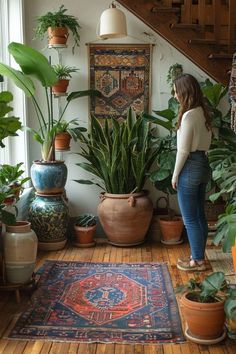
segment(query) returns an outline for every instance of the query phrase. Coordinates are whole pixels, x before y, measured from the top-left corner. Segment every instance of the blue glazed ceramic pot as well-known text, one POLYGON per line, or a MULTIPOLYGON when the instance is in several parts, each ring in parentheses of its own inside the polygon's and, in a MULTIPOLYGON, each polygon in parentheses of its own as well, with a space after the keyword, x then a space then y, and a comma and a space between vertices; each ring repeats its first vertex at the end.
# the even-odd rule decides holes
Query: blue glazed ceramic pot
POLYGON ((67 178, 67 168, 63 161, 55 161, 49 162, 39 161, 35 161, 31 167, 31 177, 33 185, 37 192, 37 194, 44 195, 55 194, 59 194, 63 193, 67 178))
POLYGON ((31 205, 29 211, 29 217, 33 230, 35 231, 39 241, 38 247, 42 250, 55 250, 62 249, 66 243, 67 239, 67 235, 69 222, 69 208, 62 195, 50 195, 46 196, 36 195, 36 196, 31 205))

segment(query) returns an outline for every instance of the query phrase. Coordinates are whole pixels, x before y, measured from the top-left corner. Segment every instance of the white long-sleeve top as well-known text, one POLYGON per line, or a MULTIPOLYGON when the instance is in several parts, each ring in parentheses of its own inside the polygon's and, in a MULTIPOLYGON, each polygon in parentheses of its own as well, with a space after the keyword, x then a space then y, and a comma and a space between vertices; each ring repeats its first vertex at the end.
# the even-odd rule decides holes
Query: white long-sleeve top
POLYGON ((178 181, 178 177, 188 157, 189 153, 197 150, 204 151, 208 151, 211 143, 211 137, 212 135, 211 130, 207 130, 205 123, 205 119, 204 112, 201 106, 186 111, 183 115, 180 127, 177 132, 177 152, 175 166, 173 175, 172 179, 172 183, 178 181))

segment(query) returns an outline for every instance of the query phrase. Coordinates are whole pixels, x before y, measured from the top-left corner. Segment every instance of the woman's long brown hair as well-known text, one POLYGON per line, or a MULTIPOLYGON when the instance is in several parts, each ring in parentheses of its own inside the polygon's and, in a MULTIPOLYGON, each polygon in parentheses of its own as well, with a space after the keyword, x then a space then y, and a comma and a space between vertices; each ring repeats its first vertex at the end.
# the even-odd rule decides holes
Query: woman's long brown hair
POLYGON ((188 74, 183 74, 175 79, 173 83, 174 83, 175 91, 178 97, 179 102, 180 106, 178 114, 177 129, 181 126, 182 117, 185 112, 196 107, 201 106, 204 112, 206 129, 211 130, 211 119, 210 112, 205 103, 201 88, 198 82, 192 75, 188 74))

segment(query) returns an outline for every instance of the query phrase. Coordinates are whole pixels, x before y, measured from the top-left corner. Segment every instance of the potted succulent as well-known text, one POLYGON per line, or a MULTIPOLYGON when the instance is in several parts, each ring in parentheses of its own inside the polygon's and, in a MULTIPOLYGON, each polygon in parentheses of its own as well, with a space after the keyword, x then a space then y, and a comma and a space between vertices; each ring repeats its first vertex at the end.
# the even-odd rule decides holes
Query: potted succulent
POLYGON ((95 233, 96 231, 96 227, 97 223, 96 218, 93 214, 85 213, 80 215, 75 219, 74 226, 74 245, 78 247, 90 247, 95 245, 94 238, 95 233))
POLYGON ((44 15, 37 17, 36 22, 37 20, 37 26, 35 30, 35 38, 43 39, 45 33, 48 33, 48 41, 49 47, 65 47, 66 45, 69 34, 69 30, 71 32, 74 40, 74 45, 72 48, 73 54, 74 52, 75 46, 79 46, 80 36, 78 31, 81 28, 78 21, 78 18, 72 15, 69 15, 65 12, 69 11, 62 4, 58 11, 52 12, 48 12, 44 15))
POLYGON ((86 128, 82 127, 79 126, 79 122, 78 119, 73 119, 69 121, 63 120, 62 119, 59 123, 58 121, 56 127, 55 146, 55 150, 59 151, 63 151, 70 150, 70 142, 72 138, 75 141, 77 141, 81 133, 82 132, 86 132, 87 130, 86 128))
POLYGON ((125 121, 119 122, 112 118, 106 119, 103 126, 95 116, 91 121, 91 129, 88 135, 84 134, 81 140, 81 151, 78 155, 87 161, 75 164, 91 173, 94 177, 90 180, 76 180, 76 182, 87 184, 96 184, 104 191, 100 197, 101 201, 98 207, 98 216, 104 230, 111 244, 121 246, 128 246, 143 243, 152 217, 153 205, 144 190, 144 185, 151 167, 157 156, 158 152, 158 147, 151 134, 151 125, 141 117, 137 117, 134 111, 130 108, 125 121))
POLYGON ((233 293, 230 287, 227 283, 223 272, 215 272, 208 275, 202 280, 198 276, 189 280, 187 284, 177 287, 176 292, 182 292, 183 294, 180 300, 181 306, 186 323, 185 336, 190 340, 200 344, 214 344, 224 339, 226 334, 224 330, 225 316, 225 299, 233 299, 233 293))
POLYGON ((78 71, 79 69, 75 67, 72 67, 60 64, 57 64, 52 66, 56 75, 58 80, 52 87, 52 92, 56 95, 61 95, 66 94, 69 83, 70 78, 72 77, 71 74, 78 71))
POLYGON ((178 103, 173 97, 168 100, 168 108, 161 111, 153 111, 158 117, 144 113, 144 118, 156 125, 165 128, 169 133, 163 137, 158 137, 159 149, 157 160, 157 168, 151 172, 149 178, 158 190, 163 192, 165 195, 167 215, 160 215, 158 218, 161 234, 161 242, 165 244, 175 245, 183 242, 182 234, 184 225, 181 217, 175 215, 175 213, 171 207, 170 209, 170 195, 177 193, 172 187, 171 181, 175 165, 176 151, 176 139, 175 124, 178 108, 178 103))

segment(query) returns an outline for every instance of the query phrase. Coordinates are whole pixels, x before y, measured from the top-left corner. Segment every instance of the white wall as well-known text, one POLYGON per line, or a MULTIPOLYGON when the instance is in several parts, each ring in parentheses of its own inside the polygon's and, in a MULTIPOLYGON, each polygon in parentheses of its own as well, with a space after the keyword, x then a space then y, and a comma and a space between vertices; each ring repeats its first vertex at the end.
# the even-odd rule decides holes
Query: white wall
MULTIPOLYGON (((182 64, 185 72, 191 73, 200 81, 204 81, 208 76, 198 68, 167 42, 156 34, 132 14, 120 7, 126 15, 129 36, 127 38, 114 40, 115 43, 135 43, 156 42, 153 49, 152 72, 152 81, 151 110, 163 109, 167 107, 167 102, 170 97, 170 90, 166 82, 167 73, 170 66, 176 63, 182 64), (149 33, 150 36, 145 35, 144 32, 149 33)), ((73 76, 69 91, 89 89, 88 82, 88 56, 86 43, 97 41, 96 31, 100 16, 103 10, 107 9, 112 1, 108 0, 64 0, 63 3, 68 10, 68 14, 72 14, 78 17, 81 26, 80 35, 81 36, 80 47, 75 49, 75 54, 72 55, 70 46, 63 51, 63 63, 67 65, 79 67, 79 72, 73 76)), ((66 189, 69 200, 71 216, 74 216, 82 212, 92 212, 96 214, 96 209, 99 202, 99 188, 91 186, 86 186, 75 183, 72 179, 77 179, 90 178, 84 171, 74 165, 79 161, 77 156, 71 153, 63 153, 63 158, 67 165, 69 173, 66 189)), ((45 55, 52 57, 52 63, 57 63, 57 52, 53 49, 47 49, 47 41, 32 40, 33 34, 33 30, 36 26, 35 17, 44 14, 48 11, 53 11, 58 9, 62 2, 55 0, 25 0, 25 21, 26 43, 39 50, 42 50, 45 55)), ((87 124, 89 118, 88 101, 87 97, 73 101, 67 111, 65 118, 70 119, 79 117, 83 123, 87 124)), ((30 138, 30 162, 40 158, 39 151, 39 145, 30 138)), ((30 127, 35 120, 34 113, 29 104, 28 119, 30 127)), ((151 197, 154 203, 160 194, 148 184, 147 188, 151 190, 151 197)), ((74 152, 79 152, 79 144, 74 143, 71 150, 74 152)), ((177 210, 176 198, 172 198, 173 206, 177 210)), ((73 43, 71 37, 69 43, 73 43)))

